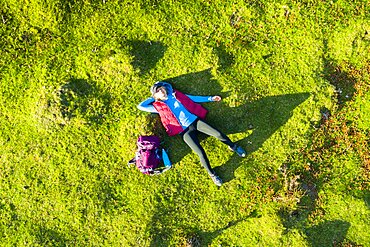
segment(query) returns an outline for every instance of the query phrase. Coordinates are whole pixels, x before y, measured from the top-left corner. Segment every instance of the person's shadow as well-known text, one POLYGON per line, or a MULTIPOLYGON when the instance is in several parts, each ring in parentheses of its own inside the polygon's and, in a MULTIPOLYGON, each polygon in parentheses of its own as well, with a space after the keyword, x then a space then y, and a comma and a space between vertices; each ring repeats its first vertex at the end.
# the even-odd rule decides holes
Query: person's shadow
MULTIPOLYGON (((242 140, 237 140, 238 144, 246 149, 248 155, 259 149, 268 138, 291 118, 295 108, 306 100, 311 95, 308 93, 298 93, 294 94, 289 94, 265 97, 254 101, 243 103, 236 107, 230 107, 221 101, 203 104, 209 111, 206 122, 228 135, 238 133, 252 133, 242 140)), ((223 93, 220 85, 212 77, 210 69, 199 72, 192 73, 164 80, 171 83, 173 87, 187 94, 198 95, 220 95, 225 99, 228 93, 223 93)), ((165 137, 165 142, 169 149, 171 160, 175 164, 191 151, 183 142, 180 138, 171 138, 165 137)), ((240 166, 240 157, 234 154, 229 161, 215 169, 218 174, 220 174, 224 182, 229 181, 233 179, 235 170, 240 166)), ((205 135, 200 135, 200 139, 204 139, 205 135)))

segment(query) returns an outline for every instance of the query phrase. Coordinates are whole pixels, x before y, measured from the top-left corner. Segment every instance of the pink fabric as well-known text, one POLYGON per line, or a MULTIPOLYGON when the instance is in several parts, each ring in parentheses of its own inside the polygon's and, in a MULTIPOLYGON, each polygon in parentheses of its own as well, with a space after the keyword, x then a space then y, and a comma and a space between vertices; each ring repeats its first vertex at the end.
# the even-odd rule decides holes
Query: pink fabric
POLYGON ((187 96, 181 92, 177 90, 174 90, 175 94, 175 98, 182 104, 183 104, 188 111, 197 116, 201 118, 201 119, 205 119, 206 116, 208 111, 201 105, 194 102, 187 96))

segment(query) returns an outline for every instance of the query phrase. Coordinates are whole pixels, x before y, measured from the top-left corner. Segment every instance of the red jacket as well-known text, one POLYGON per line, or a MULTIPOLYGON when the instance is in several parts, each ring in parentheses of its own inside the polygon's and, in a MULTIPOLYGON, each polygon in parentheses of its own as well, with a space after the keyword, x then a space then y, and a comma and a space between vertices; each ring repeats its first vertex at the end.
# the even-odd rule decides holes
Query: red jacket
MULTIPOLYGON (((184 130, 171 110, 167 105, 167 104, 161 101, 156 101, 152 104, 158 112, 160 116, 161 121, 167 132, 169 136, 173 136, 180 133, 184 130)), ((174 90, 174 97, 191 113, 203 119, 205 118, 208 111, 201 105, 193 101, 187 96, 178 90, 174 90)))

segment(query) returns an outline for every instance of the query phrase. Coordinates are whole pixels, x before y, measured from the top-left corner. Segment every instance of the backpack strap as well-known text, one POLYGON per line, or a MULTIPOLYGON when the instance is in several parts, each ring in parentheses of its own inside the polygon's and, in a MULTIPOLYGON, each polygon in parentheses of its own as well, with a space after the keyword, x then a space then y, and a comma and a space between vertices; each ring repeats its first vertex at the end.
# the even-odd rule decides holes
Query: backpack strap
POLYGON ((127 164, 130 168, 131 165, 136 163, 136 157, 132 158, 130 161, 129 160, 127 164))
POLYGON ((153 171, 151 174, 148 174, 152 176, 159 175, 171 169, 173 167, 171 166, 167 167, 163 169, 159 170, 158 169, 153 171))

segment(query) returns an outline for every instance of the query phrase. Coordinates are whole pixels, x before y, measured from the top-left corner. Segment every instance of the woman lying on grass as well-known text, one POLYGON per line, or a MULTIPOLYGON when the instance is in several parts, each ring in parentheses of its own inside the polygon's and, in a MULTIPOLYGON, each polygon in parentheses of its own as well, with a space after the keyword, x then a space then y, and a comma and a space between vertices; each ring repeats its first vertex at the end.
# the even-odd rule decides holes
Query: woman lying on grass
POLYGON ((222 186, 222 181, 215 173, 211 167, 207 156, 197 136, 198 131, 204 133, 210 136, 214 136, 222 142, 226 144, 230 149, 234 151, 241 157, 245 157, 246 153, 244 149, 234 143, 223 133, 203 121, 207 113, 206 109, 198 103, 206 102, 221 101, 221 96, 196 96, 184 94, 177 90, 172 88, 171 84, 164 82, 156 82, 151 88, 152 97, 145 100, 138 105, 138 108, 143 111, 154 113, 159 113, 161 121, 169 136, 173 136, 179 134, 187 145, 199 156, 201 163, 207 171, 214 183, 218 186, 222 186))

